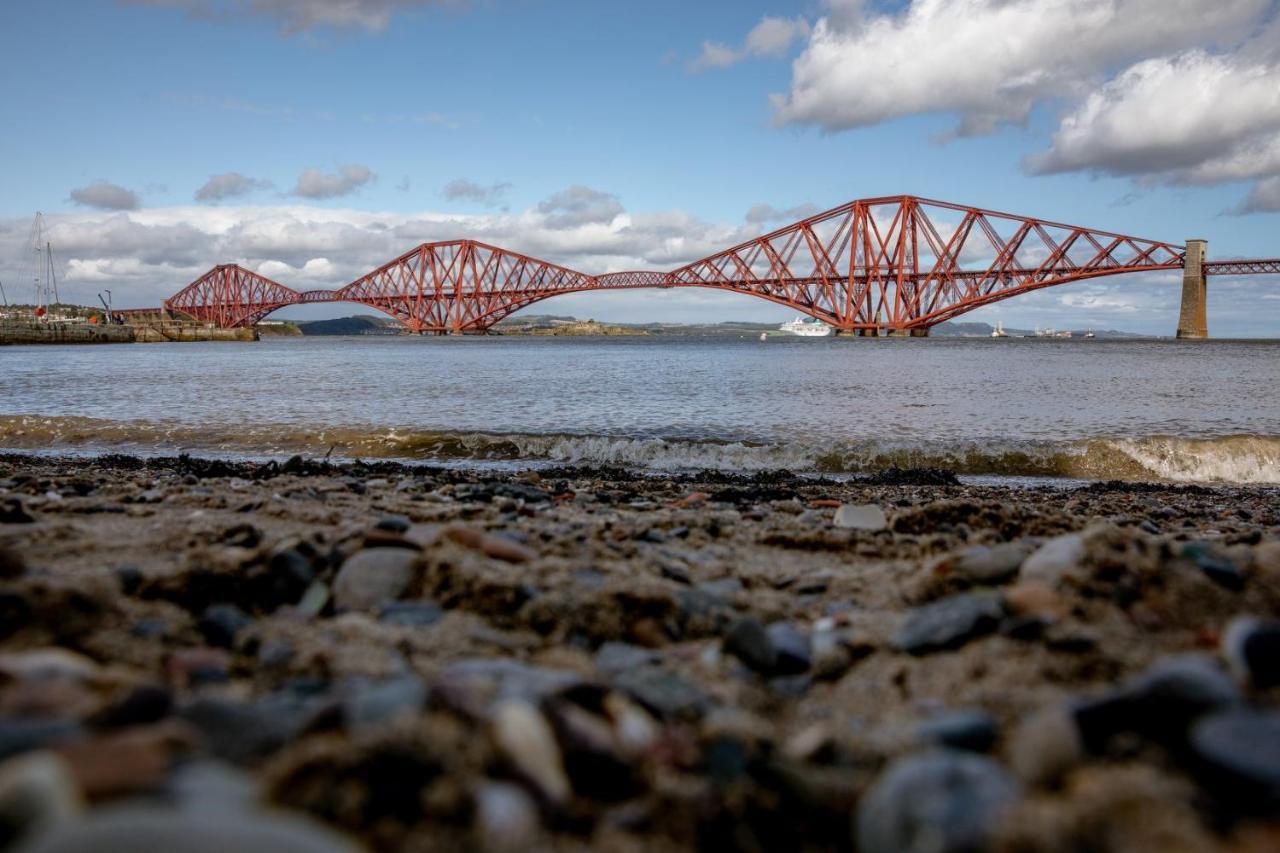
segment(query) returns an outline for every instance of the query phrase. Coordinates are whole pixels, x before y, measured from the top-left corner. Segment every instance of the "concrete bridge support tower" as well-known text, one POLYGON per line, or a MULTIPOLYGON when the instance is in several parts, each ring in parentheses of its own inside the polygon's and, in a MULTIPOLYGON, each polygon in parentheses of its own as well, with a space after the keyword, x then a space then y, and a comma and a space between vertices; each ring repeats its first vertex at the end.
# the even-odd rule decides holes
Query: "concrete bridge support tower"
POLYGON ((1204 268, 1207 246, 1207 241, 1199 239, 1191 239, 1186 242, 1183 283, 1180 316, 1176 334, 1177 339, 1203 339, 1208 338, 1206 310, 1206 279, 1204 268))

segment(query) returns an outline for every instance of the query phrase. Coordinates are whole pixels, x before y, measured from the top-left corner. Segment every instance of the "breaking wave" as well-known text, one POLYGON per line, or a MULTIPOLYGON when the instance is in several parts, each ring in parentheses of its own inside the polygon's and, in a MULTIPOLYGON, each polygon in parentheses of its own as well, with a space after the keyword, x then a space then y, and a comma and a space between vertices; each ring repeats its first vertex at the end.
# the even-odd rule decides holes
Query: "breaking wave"
POLYGON ((1092 438, 1071 441, 1001 440, 914 443, 874 440, 779 443, 562 434, 513 434, 445 431, 377 430, 366 427, 309 430, 283 425, 205 426, 179 423, 20 415, 0 417, 0 447, 17 450, 157 453, 190 452, 236 456, 328 455, 335 459, 376 458, 447 463, 620 465, 656 471, 711 469, 746 472, 775 469, 832 474, 871 472, 891 467, 943 467, 964 475, 1265 484, 1280 483, 1280 435, 1234 435, 1206 438, 1164 436, 1092 438))

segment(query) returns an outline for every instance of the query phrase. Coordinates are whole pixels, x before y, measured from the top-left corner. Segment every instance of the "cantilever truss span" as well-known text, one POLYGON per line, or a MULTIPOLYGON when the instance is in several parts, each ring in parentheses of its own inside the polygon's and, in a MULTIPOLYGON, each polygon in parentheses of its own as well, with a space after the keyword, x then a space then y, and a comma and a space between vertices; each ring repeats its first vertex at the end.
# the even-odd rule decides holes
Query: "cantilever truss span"
MULTIPOLYGON (((165 302, 165 308, 225 327, 249 326, 285 305, 342 301, 366 304, 391 315, 416 332, 478 332, 537 301, 565 293, 642 288, 705 287, 751 295, 785 305, 844 331, 925 329, 980 306, 1045 287, 1118 274, 1182 269, 1185 249, 1180 245, 910 196, 855 200, 668 272, 632 271, 590 275, 508 250, 467 239, 423 244, 339 289, 299 292, 236 265, 218 266, 165 302)), ((1280 273, 1280 260, 1208 262, 1205 274, 1280 273)))

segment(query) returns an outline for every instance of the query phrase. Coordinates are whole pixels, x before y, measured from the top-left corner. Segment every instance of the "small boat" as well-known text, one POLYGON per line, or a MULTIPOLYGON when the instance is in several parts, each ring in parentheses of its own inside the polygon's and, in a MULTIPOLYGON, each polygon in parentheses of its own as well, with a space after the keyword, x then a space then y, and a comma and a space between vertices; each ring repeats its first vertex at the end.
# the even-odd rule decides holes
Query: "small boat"
POLYGON ((1082 337, 1086 339, 1091 339, 1096 338, 1096 334, 1092 330, 1088 330, 1082 337))
POLYGON ((762 331, 759 338, 760 341, 766 341, 768 336, 767 333, 762 331))
POLYGON ((818 320, 807 320, 801 317, 795 319, 779 326, 780 331, 799 336, 810 337, 821 337, 830 336, 833 331, 832 327, 818 320))
POLYGON ((1009 337, 1008 334, 1004 331, 1001 320, 997 322, 991 333, 991 338, 1002 338, 1009 337))

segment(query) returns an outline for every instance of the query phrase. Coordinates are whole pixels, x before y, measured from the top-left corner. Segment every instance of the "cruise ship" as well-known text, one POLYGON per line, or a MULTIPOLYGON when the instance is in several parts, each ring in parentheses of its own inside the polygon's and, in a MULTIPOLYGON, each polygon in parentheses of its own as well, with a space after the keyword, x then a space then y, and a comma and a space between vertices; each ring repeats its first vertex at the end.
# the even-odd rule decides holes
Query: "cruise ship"
POLYGON ((832 334, 832 327, 818 320, 807 320, 801 316, 793 320, 783 324, 779 327, 780 331, 799 336, 812 337, 824 337, 832 334))

